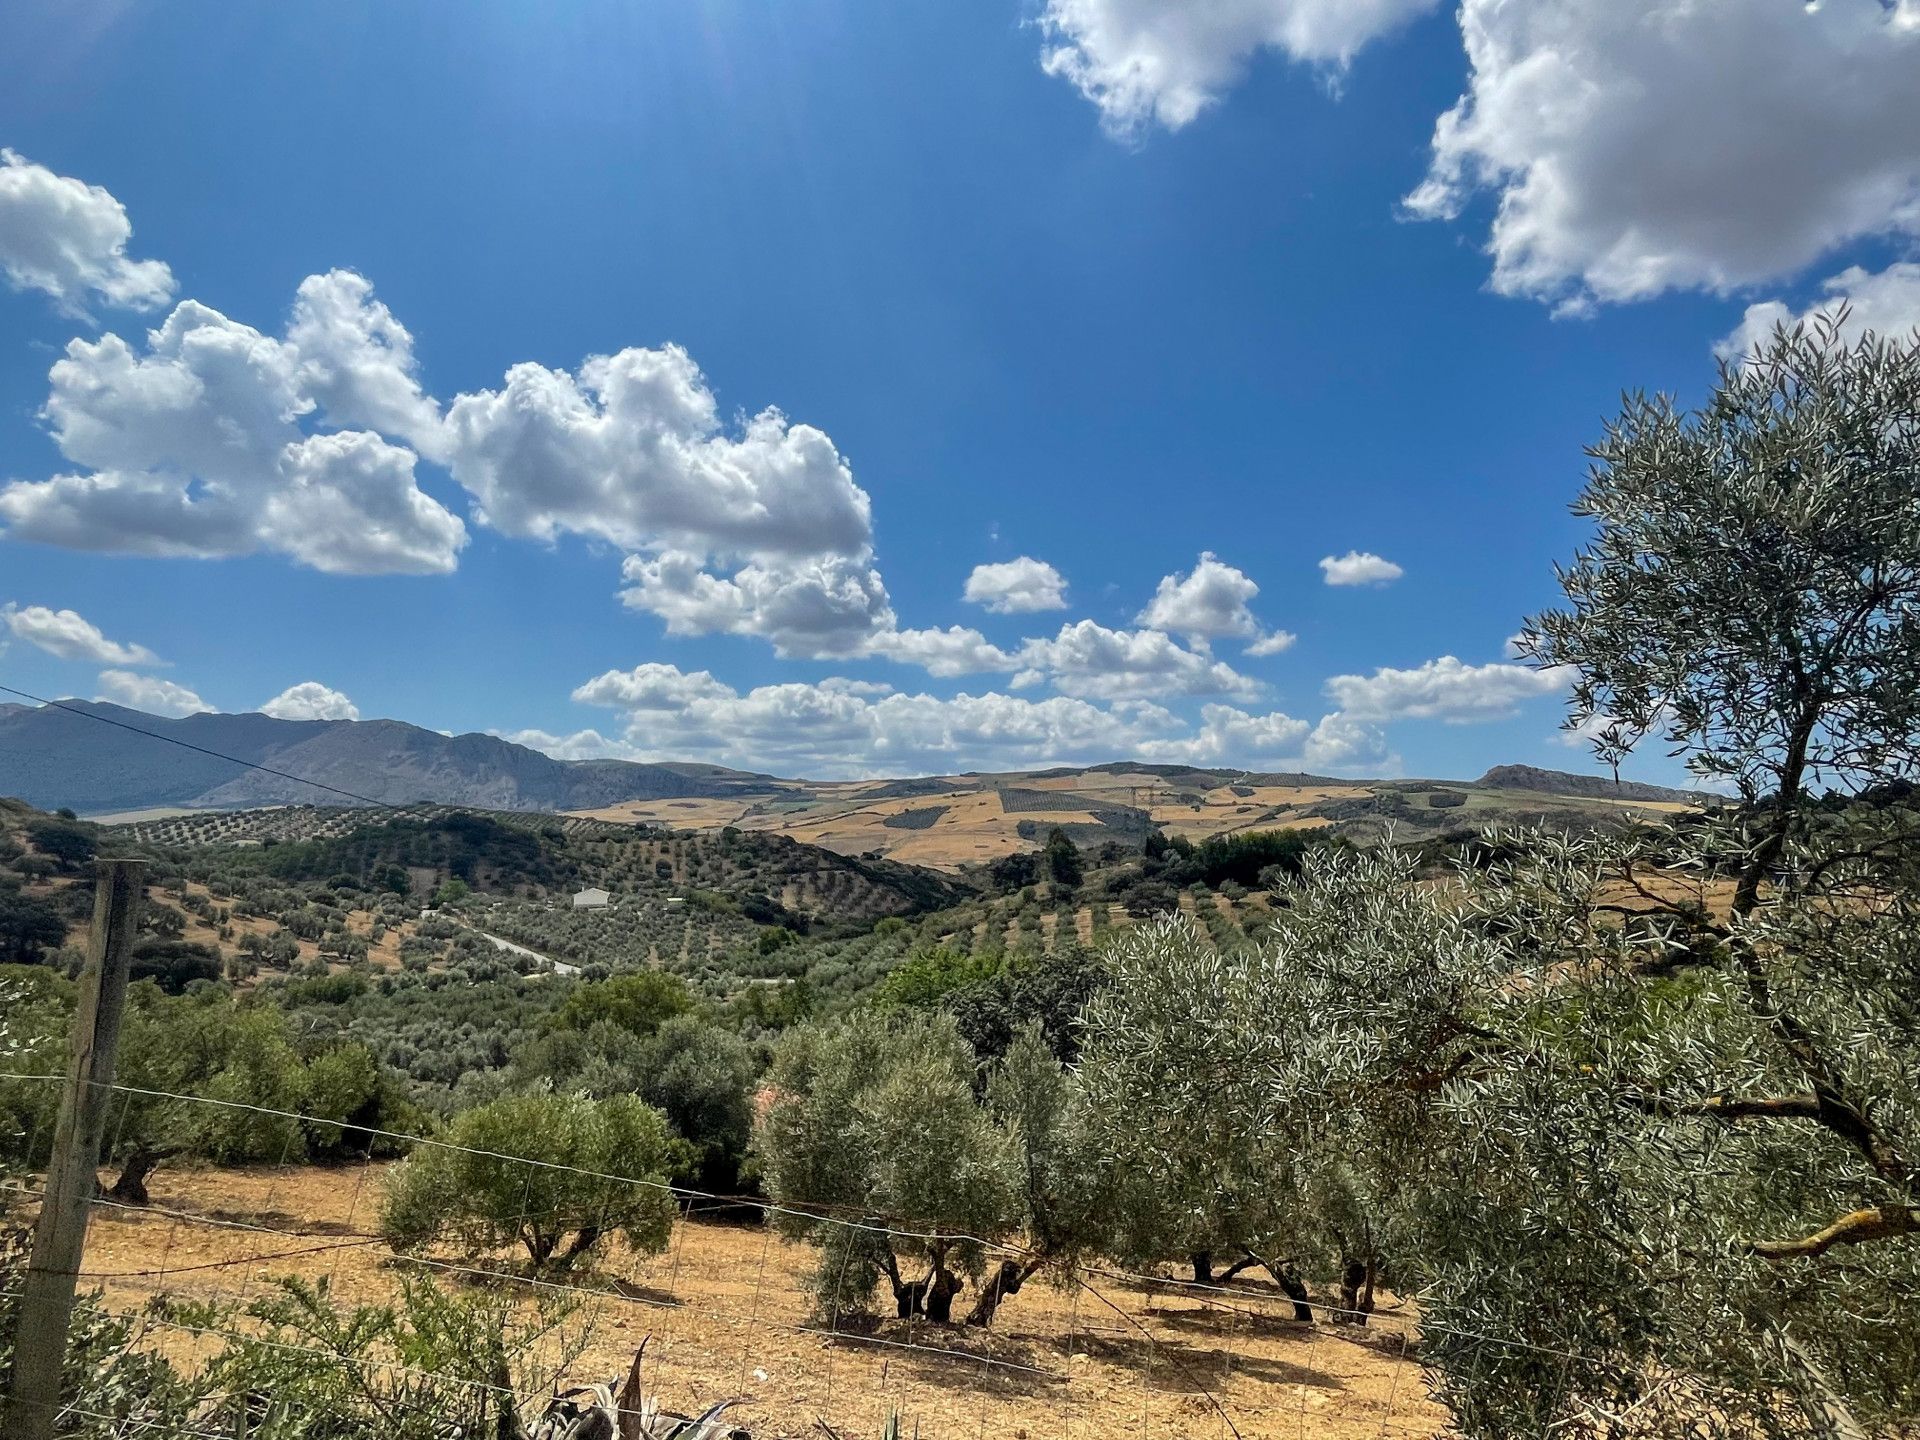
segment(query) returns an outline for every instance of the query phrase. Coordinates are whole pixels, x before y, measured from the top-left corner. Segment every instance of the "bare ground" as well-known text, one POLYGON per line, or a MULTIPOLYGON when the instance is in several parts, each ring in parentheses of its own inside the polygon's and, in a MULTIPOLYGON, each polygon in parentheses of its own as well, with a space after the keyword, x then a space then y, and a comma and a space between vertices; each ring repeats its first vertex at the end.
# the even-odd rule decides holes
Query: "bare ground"
MULTIPOLYGON (((1427 1397, 1418 1365, 1405 1354, 1418 1343, 1407 1312, 1383 1313, 1369 1329, 1293 1323, 1289 1306, 1269 1286, 1237 1282, 1218 1294, 1097 1273, 1073 1290, 1033 1282, 1007 1303, 993 1331, 886 1320, 862 1333, 830 1337, 811 1325, 803 1280, 811 1253, 759 1225, 697 1220, 679 1223, 669 1250, 651 1258, 610 1251, 601 1270, 577 1276, 582 1315, 594 1324, 589 1348, 567 1378, 578 1383, 622 1373, 635 1347, 649 1334, 649 1383, 670 1407, 693 1409, 729 1396, 746 1397, 738 1418, 759 1440, 820 1435, 819 1418, 846 1440, 875 1435, 891 1408, 923 1437, 1085 1437, 1179 1436, 1310 1437, 1321 1440, 1442 1433, 1445 1413, 1427 1397)), ((373 1239, 383 1166, 333 1169, 161 1171, 154 1179, 154 1210, 98 1209, 90 1232, 83 1284, 103 1287, 106 1305, 132 1311, 160 1293, 245 1302, 267 1294, 277 1276, 328 1277, 339 1300, 385 1302, 408 1265, 373 1239)), ((218 1339, 161 1328, 152 1340, 188 1364, 212 1354, 218 1339)), ((443 1269, 451 1283, 478 1283, 443 1269)))

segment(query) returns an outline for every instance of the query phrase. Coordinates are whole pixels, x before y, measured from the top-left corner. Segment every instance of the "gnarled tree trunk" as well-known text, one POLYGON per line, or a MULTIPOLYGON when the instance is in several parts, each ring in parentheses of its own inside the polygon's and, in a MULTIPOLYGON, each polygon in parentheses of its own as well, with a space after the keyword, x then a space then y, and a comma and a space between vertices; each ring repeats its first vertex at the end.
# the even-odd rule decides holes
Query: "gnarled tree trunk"
POLYGON ((966 1318, 966 1325, 984 1327, 991 1325, 999 1307, 1005 1298, 1017 1293, 1038 1266, 1038 1261, 1023 1266, 1011 1260, 1003 1260, 982 1288, 976 1301, 966 1318))
POLYGON ((1335 1318, 1342 1323, 1365 1326, 1375 1306, 1374 1292, 1377 1272, 1376 1259, 1370 1255, 1363 1260, 1357 1257, 1348 1257, 1343 1266, 1341 1284, 1341 1313, 1335 1318))
POLYGON ((1294 1319, 1299 1323, 1313 1324, 1315 1316, 1310 1303, 1310 1292, 1290 1262, 1282 1263, 1260 1258, 1259 1263, 1266 1270, 1280 1290, 1292 1301, 1294 1308, 1294 1319))
POLYGON ((1224 1284, 1228 1283, 1246 1270, 1257 1267, 1261 1262, 1249 1252, 1233 1262, 1216 1277, 1217 1283, 1224 1284))
POLYGON ((152 1202, 146 1183, 153 1172, 171 1152, 163 1149, 141 1146, 135 1148, 124 1162, 117 1178, 107 1192, 107 1197, 119 1203, 137 1206, 146 1206, 152 1202))

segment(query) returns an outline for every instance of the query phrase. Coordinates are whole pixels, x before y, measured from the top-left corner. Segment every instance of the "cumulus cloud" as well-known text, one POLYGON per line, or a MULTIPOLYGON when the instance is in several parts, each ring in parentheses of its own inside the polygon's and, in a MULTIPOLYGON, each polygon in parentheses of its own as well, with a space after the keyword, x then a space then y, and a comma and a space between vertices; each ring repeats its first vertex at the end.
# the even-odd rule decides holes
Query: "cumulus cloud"
POLYGON ((1255 57, 1267 51, 1319 66, 1343 67, 1362 46, 1433 7, 1437 0, 1048 0, 1039 22, 1047 43, 1042 54, 1045 71, 1068 81, 1097 106, 1110 134, 1133 137, 1153 123, 1175 130, 1192 122, 1237 83, 1255 57))
POLYGON ((782 657, 845 657, 866 653, 875 638, 893 629, 894 617, 882 579, 865 555, 770 559, 746 564, 730 574, 715 573, 698 553, 672 550, 657 554, 629 556, 623 564, 621 598, 629 607, 662 617, 670 635, 720 634, 753 635, 770 641, 782 657))
POLYGON ((1062 626, 1055 638, 1028 640, 1019 653, 1022 668, 1044 671, 1061 694, 1098 699, 1116 699, 1216 695, 1250 698, 1260 692, 1259 684, 1203 652, 1183 647, 1165 632, 1155 629, 1113 630, 1089 619, 1062 626))
POLYGON ((687 672, 668 664, 649 662, 627 671, 608 671, 576 688, 571 697, 576 702, 635 712, 664 712, 679 711, 733 697, 736 692, 707 671, 687 672))
POLYGON ((348 696, 316 681, 307 681, 291 686, 260 707, 260 713, 283 720, 358 720, 361 713, 348 696))
POLYGON ((490 732, 509 742, 539 751, 557 760, 617 759, 642 759, 635 748, 620 740, 607 737, 590 728, 563 735, 538 729, 490 732))
POLYGON ((1284 630, 1268 634, 1250 610, 1250 603, 1259 593, 1259 586, 1242 571, 1219 560, 1211 551, 1203 553, 1190 573, 1163 576, 1149 605, 1136 618, 1136 622, 1151 629, 1182 635, 1198 645, 1224 636, 1249 640, 1248 654, 1271 655, 1288 648, 1296 638, 1284 630))
POLYGON ((1022 555, 1012 561, 982 564, 975 567, 966 581, 963 598, 995 613, 1008 614, 1066 609, 1066 580, 1053 565, 1022 555))
POLYGON ((144 352, 117 335, 73 340, 50 372, 51 391, 42 413, 62 454, 85 471, 0 486, 0 520, 13 538, 96 551, 205 558, 269 551, 330 573, 446 573, 468 538, 464 524, 414 482, 415 452, 351 424, 313 434, 304 426, 365 419, 400 404, 411 356, 360 278, 337 273, 304 284, 294 323, 312 348, 266 335, 195 301, 184 301, 147 337, 144 352), (343 318, 356 305, 365 310, 368 354, 355 361, 343 318), (385 400, 370 399, 383 370, 396 374, 385 400), (334 319, 323 326, 314 316, 322 303, 334 319))
POLYGON ((1399 757, 1391 752, 1384 735, 1378 728, 1347 715, 1335 713, 1326 716, 1315 726, 1303 750, 1305 769, 1326 773, 1379 776, 1396 773, 1400 767, 1399 757))
POLYGON ((1524 700, 1563 693, 1571 682, 1571 672, 1564 667, 1542 670, 1503 662, 1471 666, 1452 656, 1444 656, 1411 669, 1379 668, 1371 676, 1339 675, 1327 680, 1325 689, 1347 721, 1379 721, 1434 718, 1456 723, 1501 719, 1509 715, 1524 700))
POLYGON ((1319 563, 1326 584, 1330 586, 1382 586, 1402 578, 1405 569, 1396 563, 1369 552, 1349 551, 1345 556, 1325 556, 1319 563))
POLYGON ((594 677, 574 691, 574 700, 622 712, 625 727, 616 738, 588 729, 567 736, 528 730, 507 737, 565 758, 613 754, 637 759, 708 758, 789 774, 824 777, 1093 762, 1127 756, 1254 765, 1298 760, 1310 727, 1281 714, 1257 715, 1223 705, 1205 706, 1199 726, 1190 726, 1162 706, 1135 700, 1102 705, 1067 695, 1030 700, 993 691, 944 697, 890 692, 886 687, 836 677, 814 684, 775 684, 740 692, 704 672, 651 663, 594 677))
POLYGON ((152 651, 141 645, 118 643, 108 639, 99 628, 71 609, 54 610, 43 606, 20 606, 10 603, 0 608, 0 618, 13 636, 61 658, 102 666, 127 667, 150 667, 163 663, 152 651))
POLYGON ((336 426, 363 428, 399 438, 430 459, 444 460, 446 444, 439 406, 423 391, 411 334, 376 297, 371 282, 354 272, 337 270, 308 277, 298 288, 286 340, 298 358, 301 387, 336 426))
POLYGON ((166 263, 131 259, 126 252, 133 230, 123 205, 105 189, 54 173, 9 149, 0 149, 0 269, 15 289, 43 291, 70 312, 80 312, 89 298, 115 306, 149 310, 165 303, 174 291, 174 279, 166 263))
POLYGON ((1282 653, 1294 645, 1298 637, 1291 632, 1279 630, 1264 635, 1248 644, 1245 651, 1247 655, 1257 657, 1267 657, 1282 653))
POLYGON ((1140 746, 1140 757, 1162 763, 1247 765, 1284 764, 1303 756, 1303 744, 1312 732, 1309 723, 1278 712, 1257 715, 1222 703, 1203 706, 1200 725, 1188 736, 1151 742, 1140 746))
POLYGON ((99 694, 95 698, 156 715, 174 718, 215 709, 189 688, 168 680, 119 669, 106 669, 98 675, 99 694))
POLYGON ((1742 0, 1529 0, 1462 0, 1460 18, 1471 68, 1468 90, 1437 124, 1430 173, 1406 201, 1413 216, 1454 219, 1476 191, 1498 197, 1489 245, 1496 291, 1572 305, 1635 300, 1675 289, 1726 291, 1794 273, 1845 241, 1920 229, 1920 10, 1913 0, 1826 0, 1819 4, 1742 0))
POLYGON ((694 361, 677 345, 591 357, 574 373, 525 362, 509 369, 502 388, 459 395, 447 413, 449 465, 455 478, 477 498, 484 522, 508 535, 550 540, 565 532, 597 537, 631 549, 671 549, 691 554, 793 559, 829 555, 850 559, 866 555, 871 542, 871 505, 846 461, 824 433, 767 408, 749 420, 736 436, 720 424, 717 400, 694 361))
POLYGON ((1820 286, 1822 298, 1798 313, 1778 299, 1753 304, 1746 309, 1741 324, 1715 347, 1718 354, 1729 359, 1750 354, 1771 336, 1776 326, 1808 322, 1822 315, 1838 319, 1843 306, 1847 314, 1841 331, 1851 339, 1869 331, 1887 338, 1905 338, 1920 330, 1920 263, 1900 262, 1874 273, 1855 265, 1828 279, 1820 286))
POLYGON ((877 635, 869 644, 868 654, 922 668, 938 678, 983 673, 1007 673, 1021 668, 1023 658, 989 642, 977 629, 955 626, 944 629, 936 628, 893 630, 877 635))

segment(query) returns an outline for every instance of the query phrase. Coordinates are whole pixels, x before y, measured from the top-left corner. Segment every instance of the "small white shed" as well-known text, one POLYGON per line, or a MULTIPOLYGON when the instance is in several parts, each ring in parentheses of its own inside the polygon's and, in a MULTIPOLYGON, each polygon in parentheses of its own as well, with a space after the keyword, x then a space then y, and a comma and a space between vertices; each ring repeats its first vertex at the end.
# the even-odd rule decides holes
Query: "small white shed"
POLYGON ((590 887, 574 894, 572 898, 572 908, 580 909, 606 908, 610 902, 611 896, 607 890, 590 887))

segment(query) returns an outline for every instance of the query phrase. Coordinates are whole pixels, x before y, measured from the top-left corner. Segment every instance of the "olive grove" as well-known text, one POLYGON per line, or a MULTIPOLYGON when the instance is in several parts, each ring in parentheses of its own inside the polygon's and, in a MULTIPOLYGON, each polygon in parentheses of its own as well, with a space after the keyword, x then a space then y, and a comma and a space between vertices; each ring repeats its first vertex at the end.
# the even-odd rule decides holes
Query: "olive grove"
POLYGON ((1385 1278, 1422 1298, 1423 1352, 1436 1391, 1469 1435, 1858 1435, 1904 1433, 1920 1403, 1920 874, 1920 813, 1908 804, 1920 742, 1920 349, 1826 327, 1781 331, 1756 358, 1729 365, 1703 411, 1636 397, 1606 433, 1578 508, 1598 534, 1561 576, 1568 603, 1529 624, 1525 650, 1572 677, 1571 724, 1612 760, 1660 743, 1729 792, 1726 804, 1665 830, 1592 838, 1509 836, 1492 864, 1423 886, 1404 854, 1325 850, 1282 888, 1269 939, 1244 954, 1213 949, 1177 918, 1124 939, 1108 952, 1113 978, 1089 1010, 1085 1066, 1096 1115, 1199 1191, 1192 1215, 1230 1215, 1236 1243, 1291 1244, 1324 1268, 1385 1278), (1251 1168, 1267 1185, 1251 1217, 1239 1181, 1251 1168))

